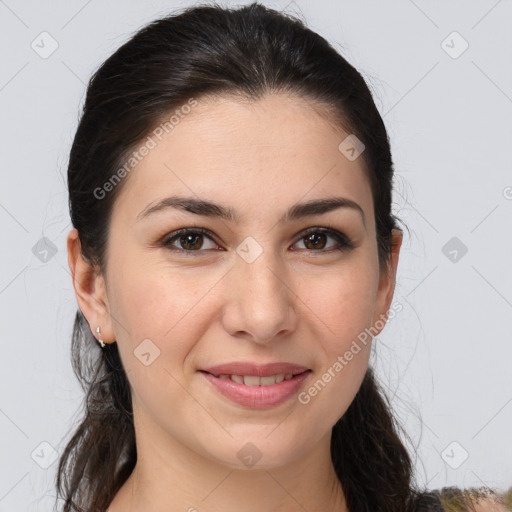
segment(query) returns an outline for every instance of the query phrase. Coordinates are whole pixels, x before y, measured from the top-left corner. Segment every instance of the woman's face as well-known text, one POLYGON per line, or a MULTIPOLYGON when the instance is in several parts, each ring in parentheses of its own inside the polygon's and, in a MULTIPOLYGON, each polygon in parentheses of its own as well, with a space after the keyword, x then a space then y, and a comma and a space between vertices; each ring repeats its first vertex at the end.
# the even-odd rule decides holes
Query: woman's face
POLYGON ((370 186, 364 173, 362 157, 353 159, 352 152, 338 149, 348 135, 327 122, 304 100, 286 95, 270 95, 251 105, 226 97, 207 102, 202 100, 160 140, 153 135, 155 145, 130 173, 113 207, 107 252, 106 285, 107 315, 100 323, 105 340, 116 339, 132 390, 136 429, 142 429, 230 467, 249 467, 247 455, 263 469, 292 461, 329 437, 331 429, 352 402, 367 369, 371 339, 355 348, 353 342, 387 313, 395 281, 379 274, 373 204, 370 186), (308 371, 290 380, 276 383, 268 374, 259 387, 257 379, 214 377, 203 370, 236 362, 250 364, 256 367, 223 368, 210 373, 258 376, 261 365, 285 363, 302 368, 269 368, 272 375, 308 371), (304 210, 296 205, 340 197, 359 205, 304 210), (192 209, 160 203, 170 197, 219 205, 192 209), (187 228, 191 233, 175 236, 175 231, 187 228), (233 218, 217 214, 230 211, 233 218))

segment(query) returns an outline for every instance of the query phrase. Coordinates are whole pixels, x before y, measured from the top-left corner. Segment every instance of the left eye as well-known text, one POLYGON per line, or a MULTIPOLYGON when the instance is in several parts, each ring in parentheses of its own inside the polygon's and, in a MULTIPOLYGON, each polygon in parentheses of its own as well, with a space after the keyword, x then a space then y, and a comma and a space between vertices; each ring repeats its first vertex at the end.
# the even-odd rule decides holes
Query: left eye
POLYGON ((352 243, 347 237, 337 230, 322 228, 310 228, 305 232, 297 243, 301 241, 305 241, 305 244, 312 244, 314 248, 312 249, 306 247, 306 249, 315 252, 330 252, 333 250, 340 250, 352 247, 352 243), (328 250, 318 250, 318 244, 323 245, 319 249, 324 249, 325 243, 324 241, 329 238, 335 240, 336 244, 328 250))
MULTIPOLYGON (((296 243, 302 242, 305 245, 310 245, 310 247, 305 246, 305 249, 311 252, 330 252, 334 250, 341 250, 353 247, 351 241, 343 234, 337 230, 324 228, 311 228, 302 233, 301 237, 296 243), (331 238, 337 243, 329 249, 325 249, 327 239, 331 238)), ((163 240, 162 244, 166 247, 181 252, 189 253, 200 252, 203 247, 205 238, 209 240, 213 245, 208 249, 214 249, 218 247, 210 234, 206 229, 199 228, 193 229, 183 229, 175 232, 163 240), (175 242, 180 243, 181 247, 176 247, 175 242)))

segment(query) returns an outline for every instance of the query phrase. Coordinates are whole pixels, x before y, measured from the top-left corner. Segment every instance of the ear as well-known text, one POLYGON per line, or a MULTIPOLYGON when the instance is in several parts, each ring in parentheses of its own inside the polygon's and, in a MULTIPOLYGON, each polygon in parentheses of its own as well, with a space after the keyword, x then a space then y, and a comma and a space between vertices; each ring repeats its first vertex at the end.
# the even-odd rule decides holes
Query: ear
POLYGON ((399 254, 403 239, 402 232, 396 229, 392 229, 392 250, 387 270, 387 272, 381 271, 377 293, 377 300, 374 318, 373 319, 372 330, 375 336, 381 332, 385 325, 393 297, 395 287, 397 267, 398 266, 399 254))
POLYGON ((72 229, 68 235, 67 240, 68 264, 71 272, 73 285, 79 307, 87 320, 92 333, 97 339, 100 337, 106 343, 116 342, 110 315, 104 277, 98 271, 97 267, 94 267, 82 256, 81 245, 77 229, 72 229), (96 332, 96 327, 100 327, 100 336, 96 332))

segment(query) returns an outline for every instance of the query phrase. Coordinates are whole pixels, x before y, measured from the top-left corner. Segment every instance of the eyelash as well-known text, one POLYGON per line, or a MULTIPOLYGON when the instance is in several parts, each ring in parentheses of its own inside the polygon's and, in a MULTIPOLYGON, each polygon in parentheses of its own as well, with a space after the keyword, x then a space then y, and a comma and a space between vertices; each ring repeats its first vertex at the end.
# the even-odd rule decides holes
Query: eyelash
MULTIPOLYGON (((307 236, 314 233, 322 233, 327 235, 334 239, 340 246, 324 250, 320 250, 304 249, 307 251, 320 254, 331 253, 335 251, 342 251, 354 248, 352 241, 347 236, 335 229, 328 227, 313 227, 305 230, 301 235, 303 235, 294 243, 297 243, 307 236)), ((164 237, 161 242, 161 245, 173 251, 184 253, 191 256, 195 256, 204 251, 200 249, 195 251, 191 250, 182 249, 172 246, 173 241, 183 236, 191 234, 198 234, 206 236, 213 242, 217 244, 209 230, 202 228, 185 228, 176 231, 164 237)))

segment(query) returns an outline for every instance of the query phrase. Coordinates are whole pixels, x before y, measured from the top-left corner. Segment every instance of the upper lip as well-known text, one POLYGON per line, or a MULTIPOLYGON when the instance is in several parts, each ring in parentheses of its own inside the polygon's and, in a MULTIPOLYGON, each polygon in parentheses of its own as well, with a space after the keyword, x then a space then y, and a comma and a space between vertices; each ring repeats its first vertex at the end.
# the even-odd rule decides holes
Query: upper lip
POLYGON ((309 370, 307 367, 291 363, 283 362, 278 362, 263 364, 258 364, 250 362, 233 362, 199 369, 202 371, 217 375, 234 375, 257 376, 262 377, 279 374, 291 374, 296 375, 309 370))

